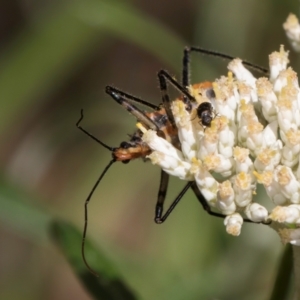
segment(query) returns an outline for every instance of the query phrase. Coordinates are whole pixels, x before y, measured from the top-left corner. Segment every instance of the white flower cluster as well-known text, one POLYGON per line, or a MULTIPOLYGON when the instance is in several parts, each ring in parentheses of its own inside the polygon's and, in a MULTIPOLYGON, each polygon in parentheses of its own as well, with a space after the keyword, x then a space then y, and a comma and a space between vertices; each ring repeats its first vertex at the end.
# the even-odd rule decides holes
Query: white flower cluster
POLYGON ((148 157, 153 163, 158 165, 168 173, 181 179, 195 182, 210 206, 227 216, 224 221, 227 232, 233 235, 239 235, 243 221, 242 214, 254 222, 264 222, 268 220, 288 224, 300 225, 300 166, 299 162, 300 152, 300 92, 297 75, 291 68, 287 68, 288 61, 288 54, 282 45, 279 52, 274 52, 269 56, 270 72, 269 78, 262 77, 257 79, 244 67, 240 59, 235 59, 228 64, 229 74, 211 83, 215 96, 209 99, 202 84, 190 86, 189 91, 196 99, 191 112, 187 111, 182 100, 178 99, 172 102, 172 110, 178 130, 178 134, 181 144, 181 151, 177 149, 170 143, 157 135, 155 131, 146 129, 141 123, 137 125, 143 133, 143 140, 153 151, 148 157), (209 102, 213 105, 215 114, 210 127, 203 127, 197 115, 197 107, 204 102, 209 102), (253 201, 253 197, 256 193, 257 184, 263 185, 269 198, 276 206, 270 214, 264 206, 253 201))

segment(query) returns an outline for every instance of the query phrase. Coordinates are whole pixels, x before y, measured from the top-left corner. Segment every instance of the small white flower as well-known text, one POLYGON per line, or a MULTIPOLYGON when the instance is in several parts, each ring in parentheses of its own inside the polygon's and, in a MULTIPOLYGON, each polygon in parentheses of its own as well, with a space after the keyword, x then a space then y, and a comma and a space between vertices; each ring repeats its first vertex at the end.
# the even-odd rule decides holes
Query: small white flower
POLYGON ((259 222, 266 221, 268 217, 268 212, 266 208, 261 205, 257 203, 251 203, 246 207, 245 212, 246 216, 251 220, 255 222, 259 222))
POLYGON ((283 27, 290 42, 295 51, 299 52, 300 50, 300 27, 298 19, 294 14, 290 14, 287 19, 285 23, 284 22, 283 27))
POLYGON ((248 85, 250 89, 255 87, 256 78, 254 77, 250 71, 246 69, 242 63, 242 60, 237 58, 230 62, 228 66, 228 69, 233 72, 233 73, 236 77, 238 81, 244 83, 248 85))
POLYGON ((243 223, 243 219, 239 213, 234 213, 234 214, 227 216, 224 220, 224 224, 226 227, 226 229, 227 233, 232 234, 230 235, 236 236, 240 235, 241 229, 243 223))
POLYGON ((267 171, 267 170, 271 171, 280 163, 282 151, 281 152, 282 147, 282 143, 279 142, 281 141, 277 141, 273 146, 274 147, 260 149, 260 152, 257 153, 257 156, 254 162, 255 169, 260 172, 267 171))
POLYGON ((285 166, 280 165, 278 166, 277 166, 274 173, 274 177, 275 181, 279 184, 281 189, 281 193, 288 199, 290 203, 300 203, 300 193, 299 195, 300 188, 300 184, 297 180, 295 176, 290 168, 285 166))
POLYGON ((296 224, 300 224, 300 205, 292 204, 293 205, 285 206, 278 206, 274 208, 270 215, 270 217, 271 219, 280 223, 296 224))
POLYGON ((285 51, 283 45, 280 46, 280 51, 278 52, 273 52, 273 53, 269 55, 270 78, 270 80, 274 85, 274 89, 275 91, 279 90, 276 85, 276 80, 277 82, 281 80, 280 76, 280 72, 286 70, 287 64, 289 63, 288 56, 288 52, 285 51))
POLYGON ((214 206, 216 205, 216 201, 218 189, 218 185, 219 185, 216 179, 210 174, 199 160, 193 158, 193 162, 192 166, 191 171, 194 176, 194 179, 199 189, 202 193, 206 200, 210 205, 214 206))
POLYGON ((258 99, 262 106, 262 111, 263 115, 268 122, 270 123, 275 120, 277 121, 277 97, 273 89, 273 85, 272 84, 267 78, 263 77, 261 77, 256 81, 256 85, 257 89, 258 99))
POLYGON ((183 102, 178 100, 174 100, 172 104, 172 110, 178 130, 178 134, 181 142, 181 147, 183 155, 189 159, 189 160, 196 156, 197 149, 196 136, 193 124, 192 123, 190 114, 186 111, 185 106, 183 102))

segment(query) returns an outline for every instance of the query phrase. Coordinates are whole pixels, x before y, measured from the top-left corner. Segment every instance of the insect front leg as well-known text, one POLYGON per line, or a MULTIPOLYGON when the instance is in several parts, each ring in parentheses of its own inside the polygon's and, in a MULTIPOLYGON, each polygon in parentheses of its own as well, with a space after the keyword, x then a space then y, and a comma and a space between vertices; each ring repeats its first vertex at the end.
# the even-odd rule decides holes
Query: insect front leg
MULTIPOLYGON (((111 86, 107 86, 106 89, 106 93, 110 95, 115 101, 123 107, 131 114, 135 117, 137 118, 137 120, 145 125, 149 128, 155 130, 159 130, 159 125, 157 124, 148 117, 145 112, 140 109, 133 104, 127 99, 128 95, 111 86)), ((133 97, 137 100, 139 98, 133 97)))
POLYGON ((185 86, 180 85, 167 71, 163 70, 159 71, 158 76, 160 84, 160 88, 162 92, 162 96, 163 104, 169 117, 174 121, 174 118, 170 108, 171 102, 168 95, 167 90, 167 82, 173 86, 176 89, 184 96, 183 100, 186 105, 186 108, 189 112, 192 108, 191 102, 195 102, 196 101, 194 97, 189 93, 185 86))
POLYGON ((116 88, 111 86, 107 86, 106 89, 106 93, 108 93, 111 97, 112 95, 110 94, 114 93, 117 94, 125 99, 127 99, 128 102, 133 102, 144 106, 155 110, 159 110, 160 107, 154 104, 139 98, 135 96, 122 91, 116 88))

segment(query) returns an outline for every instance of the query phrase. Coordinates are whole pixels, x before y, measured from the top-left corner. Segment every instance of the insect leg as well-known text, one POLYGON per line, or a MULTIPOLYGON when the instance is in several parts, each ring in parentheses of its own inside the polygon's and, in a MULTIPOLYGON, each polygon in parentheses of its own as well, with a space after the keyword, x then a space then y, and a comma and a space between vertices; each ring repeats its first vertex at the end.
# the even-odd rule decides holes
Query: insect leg
POLYGON ((141 110, 129 101, 127 99, 128 94, 121 92, 113 87, 107 85, 106 89, 106 93, 110 95, 116 102, 125 108, 128 112, 134 116, 142 123, 151 129, 155 130, 159 130, 160 129, 158 124, 157 124, 153 121, 141 110))
POLYGON ((186 105, 187 110, 191 110, 191 103, 189 102, 193 102, 196 101, 194 97, 189 93, 185 86, 180 85, 175 79, 171 77, 171 76, 167 71, 163 70, 159 71, 158 76, 160 84, 160 88, 162 92, 162 97, 163 103, 167 113, 169 119, 170 118, 170 123, 174 124, 174 118, 170 107, 171 103, 167 91, 167 82, 177 89, 180 93, 182 93, 184 97, 183 100, 186 105))
POLYGON ((134 102, 147 107, 155 110, 159 110, 160 108, 160 107, 147 101, 141 99, 137 97, 130 94, 124 92, 114 87, 108 86, 107 89, 108 87, 110 91, 108 92, 106 91, 110 96, 112 92, 113 92, 121 96, 122 97, 127 99, 131 101, 129 102, 134 102))
POLYGON ((186 87, 190 85, 190 51, 191 53, 190 47, 185 47, 184 50, 183 60, 182 77, 182 84, 185 88, 186 87))
MULTIPOLYGON (((182 77, 183 81, 183 85, 186 86, 188 85, 189 79, 188 77, 190 73, 189 67, 189 63, 190 59, 189 59, 191 51, 192 52, 197 52, 205 55, 217 57, 222 58, 228 60, 232 60, 236 58, 232 56, 222 53, 215 51, 204 49, 199 47, 195 47, 191 46, 192 47, 185 47, 184 51, 183 66, 183 72, 182 77)), ((241 62, 246 66, 250 68, 263 74, 267 75, 270 73, 267 69, 244 60, 241 62)))
MULTIPOLYGON (((195 182, 192 183, 191 187, 197 198, 201 204, 204 210, 210 215, 224 219, 227 216, 220 213, 214 212, 211 209, 211 208, 202 194, 197 186, 195 182)), ((245 222, 252 223, 258 223, 264 224, 266 225, 271 223, 267 221, 266 222, 262 221, 263 222, 255 222, 249 219, 245 218, 243 218, 244 223, 245 222)))
POLYGON ((193 182, 193 184, 191 186, 192 189, 200 203, 205 211, 209 214, 216 217, 224 218, 227 216, 223 214, 211 211, 211 208, 202 194, 195 182, 193 182))
POLYGON ((162 215, 163 211, 163 205, 166 197, 169 180, 169 173, 168 175, 165 171, 161 170, 160 183, 155 210, 155 222, 159 221, 162 215))
POLYGON ((162 205, 164 201, 160 202, 162 203, 159 202, 160 198, 158 198, 158 200, 156 208, 156 213, 155 222, 158 224, 160 224, 164 222, 171 213, 176 206, 182 198, 187 191, 193 184, 193 182, 188 182, 172 203, 165 213, 162 216, 163 212, 163 205, 162 205))

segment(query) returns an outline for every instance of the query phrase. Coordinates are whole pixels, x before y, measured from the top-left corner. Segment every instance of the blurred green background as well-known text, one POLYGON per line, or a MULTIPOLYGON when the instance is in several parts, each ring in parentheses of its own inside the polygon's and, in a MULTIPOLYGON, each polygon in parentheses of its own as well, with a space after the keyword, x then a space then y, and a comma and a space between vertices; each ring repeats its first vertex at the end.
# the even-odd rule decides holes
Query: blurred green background
MULTIPOLYGON (((281 26, 289 12, 299 13, 299 1, 260 0, 160 1, 133 0, 129 1, 101 0, 72 1, 26 0, 0 1, 0 136, 1 140, 0 225, 0 299, 93 299, 82 286, 59 249, 55 246, 49 235, 49 225, 56 217, 69 222, 82 230, 84 202, 93 184, 110 159, 110 153, 80 132, 75 126, 82 108, 86 111, 83 126, 109 145, 116 146, 135 130, 135 120, 104 93, 105 85, 112 85, 156 104, 161 102, 156 72, 164 68, 180 80, 182 52, 185 45, 195 45, 233 55, 263 66, 268 66, 268 55, 282 44, 288 45, 281 26)), ((93 239, 115 264, 126 281, 140 299, 265 299, 270 293, 282 247, 276 233, 260 225, 245 224, 239 239, 226 235, 222 220, 208 216, 190 191, 165 224, 158 226, 153 221, 160 172, 158 168, 142 161, 133 161, 127 165, 115 164, 102 181, 90 204, 88 237, 93 239)), ((226 73, 227 62, 194 54, 192 58, 192 82, 211 80, 226 73)), ((184 183, 174 179, 171 183, 168 198, 173 200, 184 183)), ((292 67, 299 71, 296 55, 291 54, 292 67)), ((73 245, 74 251, 81 251, 79 243, 73 245)))

